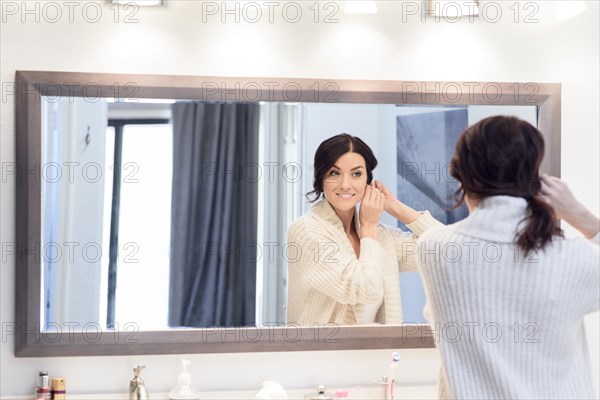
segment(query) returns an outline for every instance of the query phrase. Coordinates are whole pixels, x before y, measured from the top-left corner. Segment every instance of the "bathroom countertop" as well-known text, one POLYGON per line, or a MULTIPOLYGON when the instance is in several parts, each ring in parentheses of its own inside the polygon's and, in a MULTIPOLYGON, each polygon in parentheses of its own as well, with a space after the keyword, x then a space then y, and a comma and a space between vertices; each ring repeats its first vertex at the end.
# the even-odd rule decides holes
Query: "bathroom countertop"
MULTIPOLYGON (((397 400, 413 399, 415 400, 438 399, 438 391, 436 386, 397 386, 395 398, 397 400)), ((206 392, 200 391, 200 400, 233 400, 238 399, 243 400, 247 399, 254 400, 258 390, 249 390, 245 391, 216 391, 206 392)), ((75 394, 67 393, 67 400, 128 400, 128 396, 126 393, 120 394, 75 394)), ((381 389, 375 387, 353 389, 349 394, 348 399, 352 399, 377 400, 381 399, 381 389)), ((303 399, 304 395, 313 392, 309 389, 296 389, 287 391, 289 400, 303 399)), ((168 393, 149 393, 150 400, 168 400, 168 393)), ((2 396, 1 400, 32 400, 33 396, 2 396)), ((327 394, 333 394, 334 390, 328 391, 327 394)))

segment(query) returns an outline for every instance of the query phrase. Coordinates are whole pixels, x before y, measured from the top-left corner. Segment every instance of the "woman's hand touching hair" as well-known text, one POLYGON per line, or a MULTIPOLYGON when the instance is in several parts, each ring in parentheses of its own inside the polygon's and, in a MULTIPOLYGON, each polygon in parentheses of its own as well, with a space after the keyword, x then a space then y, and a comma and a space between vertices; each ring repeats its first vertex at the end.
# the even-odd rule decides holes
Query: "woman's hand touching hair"
POLYGON ((421 214, 415 210, 398 200, 385 186, 381 181, 375 180, 373 183, 376 188, 382 193, 385 200, 384 207, 385 211, 398 220, 406 224, 414 222, 421 214))
POLYGON ((541 189, 538 198, 552 207, 557 217, 564 220, 574 227, 588 238, 594 237, 600 230, 600 220, 581 203, 577 200, 565 182, 556 177, 544 174, 540 175, 541 185, 541 189))
POLYGON ((366 186, 365 194, 361 202, 359 214, 360 228, 361 232, 359 234, 361 238, 368 237, 377 240, 377 226, 384 210, 385 198, 381 191, 374 187, 373 183, 366 186))
POLYGON ((384 210, 389 213, 393 209, 395 204, 398 200, 385 186, 381 181, 375 180, 372 184, 376 188, 383 194, 384 200, 384 210))

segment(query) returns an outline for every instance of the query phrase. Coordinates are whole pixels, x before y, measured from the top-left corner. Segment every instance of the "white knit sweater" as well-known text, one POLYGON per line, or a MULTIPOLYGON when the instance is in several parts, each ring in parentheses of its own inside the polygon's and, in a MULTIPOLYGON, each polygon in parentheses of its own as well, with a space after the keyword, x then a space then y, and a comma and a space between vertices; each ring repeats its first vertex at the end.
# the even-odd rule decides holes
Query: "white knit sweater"
POLYGON ((526 214, 526 200, 514 197, 496 196, 483 200, 467 218, 455 224, 430 230, 419 239, 418 267, 422 275, 428 300, 425 313, 435 333, 442 360, 440 383, 440 398, 464 399, 586 399, 594 397, 591 371, 583 324, 584 315, 600 309, 600 256, 598 247, 583 238, 573 239, 554 238, 543 250, 526 257, 515 245, 515 229, 526 214))
MULTIPOLYGON (((324 199, 317 203, 304 215, 292 223, 288 230, 288 322, 303 325, 334 323, 339 324, 356 324, 363 319, 364 304, 376 302, 380 297, 383 289, 383 304, 376 317, 376 322, 390 324, 402 322, 402 310, 398 272, 415 271, 416 236, 433 226, 440 225, 428 212, 423 213, 417 220, 408 225, 415 235, 381 224, 378 225, 378 240, 363 237, 360 241, 360 257, 357 258, 353 247, 345 232, 341 221, 328 201, 324 199)), ((356 210, 354 219, 359 232, 359 216, 356 210)))

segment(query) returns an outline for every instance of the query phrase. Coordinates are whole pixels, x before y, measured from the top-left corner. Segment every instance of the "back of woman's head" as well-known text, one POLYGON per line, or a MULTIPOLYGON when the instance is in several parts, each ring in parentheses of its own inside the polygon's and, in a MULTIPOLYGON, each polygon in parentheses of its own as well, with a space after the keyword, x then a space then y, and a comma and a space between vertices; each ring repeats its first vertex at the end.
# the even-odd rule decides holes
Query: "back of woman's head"
POLYGON ((313 190, 305 195, 312 203, 320 198, 323 191, 323 184, 325 176, 341 156, 349 152, 354 152, 364 157, 367 174, 367 183, 370 184, 373 178, 372 170, 377 166, 377 160, 369 146, 359 138, 346 133, 342 133, 329 138, 322 142, 316 150, 314 158, 314 171, 313 190), (308 198, 312 195, 313 199, 308 198))
POLYGON ((544 153, 544 139, 540 132, 528 122, 509 116, 495 116, 486 118, 466 129, 459 137, 450 167, 450 174, 459 181, 462 186, 456 194, 460 193, 459 204, 463 202, 465 194, 478 201, 491 196, 503 195, 523 198, 527 201, 528 211, 524 228, 518 233, 517 244, 526 251, 541 249, 552 240, 553 235, 563 235, 556 222, 554 213, 551 207, 537 199, 541 186, 539 175, 539 169, 544 153))

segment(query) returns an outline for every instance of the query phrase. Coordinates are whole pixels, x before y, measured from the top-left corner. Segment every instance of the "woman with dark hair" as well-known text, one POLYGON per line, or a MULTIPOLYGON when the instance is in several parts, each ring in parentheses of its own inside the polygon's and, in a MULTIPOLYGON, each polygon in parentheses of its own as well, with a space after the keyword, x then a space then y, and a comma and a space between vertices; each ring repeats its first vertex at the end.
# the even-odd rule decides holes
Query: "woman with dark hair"
POLYGON ((593 398, 594 394, 583 322, 584 315, 599 310, 599 248, 583 238, 564 239, 549 199, 558 200, 559 196, 543 195, 539 169, 544 153, 544 140, 539 131, 528 123, 515 117, 497 116, 484 119, 470 127, 459 137, 450 168, 451 175, 460 182, 459 203, 465 201, 471 213, 468 217, 454 224, 430 230, 418 240, 420 253, 418 265, 426 289, 427 301, 425 313, 437 337, 436 342, 442 357, 439 397, 465 399, 551 399, 593 398))
POLYGON ((372 151, 360 138, 345 134, 340 134, 322 142, 315 153, 313 191, 306 196, 313 195, 312 202, 318 201, 306 214, 292 223, 288 230, 288 323, 308 325, 332 323, 341 324, 402 323, 402 314, 398 271, 412 271, 416 269, 414 257, 408 254, 416 249, 414 235, 378 223, 384 210, 407 225, 417 235, 439 223, 427 212, 421 214, 397 200, 381 182, 373 180, 372 172, 378 163, 372 151), (360 202, 360 211, 356 210, 360 202))

